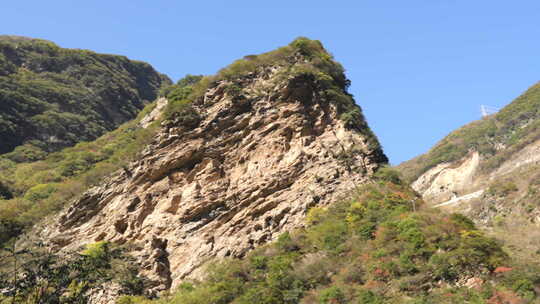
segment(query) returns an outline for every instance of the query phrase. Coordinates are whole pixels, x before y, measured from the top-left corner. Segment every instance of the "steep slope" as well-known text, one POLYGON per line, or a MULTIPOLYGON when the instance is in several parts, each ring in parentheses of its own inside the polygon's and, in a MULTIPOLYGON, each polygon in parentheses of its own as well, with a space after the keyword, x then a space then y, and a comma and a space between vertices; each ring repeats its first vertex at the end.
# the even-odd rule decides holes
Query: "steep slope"
POLYGON ((287 46, 272 52, 239 60, 212 77, 207 77, 183 87, 177 87, 165 111, 166 119, 152 144, 148 146, 139 158, 98 186, 87 191, 52 223, 36 229, 43 239, 51 242, 57 249, 74 250, 85 244, 100 241, 132 244, 132 254, 138 258, 141 274, 153 282, 150 287, 157 291, 175 286, 187 277, 197 277, 199 267, 216 257, 241 257, 250 250, 275 238, 281 233, 301 226, 309 207, 328 205, 358 185, 367 181, 372 173, 387 161, 360 110, 346 90, 348 85, 341 66, 332 59, 319 42, 301 38, 287 46))
POLYGON ((123 123, 134 118, 145 105, 156 99, 158 91, 162 85, 171 83, 167 77, 156 72, 149 64, 130 60, 122 56, 99 54, 85 50, 67 49, 61 48, 49 41, 12 36, 0 36, 0 154, 11 152, 6 157, 16 162, 37 160, 43 158, 47 152, 57 151, 64 147, 71 146, 78 142, 93 140, 123 123))
POLYGON ((179 304, 233 303, 238 304, 283 304, 287 303, 322 304, 342 304, 351 303, 368 304, 401 303, 412 304, 423 303, 452 304, 475 303, 480 304, 539 303, 540 269, 538 265, 521 263, 508 256, 494 239, 487 237, 466 217, 456 214, 446 214, 436 209, 425 208, 415 192, 385 169, 377 172, 375 180, 358 188, 343 201, 336 202, 328 208, 314 208, 310 210, 306 227, 280 236, 275 242, 257 249, 241 260, 231 259, 211 265, 208 269, 209 276, 207 280, 185 282, 172 294, 153 301, 140 297, 123 297, 117 302, 124 304, 146 303, 179 304))
POLYGON ((92 142, 83 142, 71 147, 49 154, 42 160, 30 162, 16 163, 6 158, 0 157, 0 247, 12 238, 16 237, 43 218, 57 212, 70 201, 78 196, 87 189, 99 183, 110 174, 124 166, 134 159, 138 154, 153 138, 157 132, 163 108, 167 103, 167 99, 161 98, 155 102, 148 105, 139 113, 137 118, 122 125, 114 131, 109 132, 92 142))
POLYGON ((540 167, 540 83, 537 83, 499 112, 487 118, 473 122, 453 132, 441 141, 427 153, 397 166, 412 183, 413 188, 423 195, 424 199, 429 203, 437 206, 461 211, 471 215, 476 221, 484 226, 489 226, 499 238, 507 239, 511 244, 534 257, 540 246, 540 235, 538 228, 540 224, 540 201, 538 200, 540 167), (529 239, 523 239, 526 234, 529 239))

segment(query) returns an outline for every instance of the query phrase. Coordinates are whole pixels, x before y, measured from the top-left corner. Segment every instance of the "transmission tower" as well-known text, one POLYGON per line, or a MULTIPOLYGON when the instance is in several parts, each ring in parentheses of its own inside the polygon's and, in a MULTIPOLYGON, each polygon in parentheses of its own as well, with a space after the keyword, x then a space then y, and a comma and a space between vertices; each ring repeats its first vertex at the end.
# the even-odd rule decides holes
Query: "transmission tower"
POLYGON ((499 109, 497 108, 485 105, 481 105, 480 108, 481 114, 483 118, 485 118, 493 114, 497 113, 499 109))

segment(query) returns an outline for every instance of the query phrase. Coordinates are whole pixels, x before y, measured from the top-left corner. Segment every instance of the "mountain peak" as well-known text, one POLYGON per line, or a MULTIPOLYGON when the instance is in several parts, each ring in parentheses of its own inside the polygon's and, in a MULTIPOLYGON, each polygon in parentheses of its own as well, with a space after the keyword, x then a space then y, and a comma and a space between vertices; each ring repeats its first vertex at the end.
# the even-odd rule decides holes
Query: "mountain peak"
POLYGON ((360 109, 346 90, 348 83, 341 68, 318 42, 302 38, 279 50, 239 60, 210 77, 190 76, 162 92, 169 99, 161 129, 155 136, 155 140, 138 159, 99 186, 88 191, 62 214, 56 224, 43 230, 47 232, 46 239, 57 248, 74 249, 83 244, 98 241, 138 243, 132 255, 137 257, 143 275, 154 282, 152 289, 158 291, 174 287, 187 277, 198 277, 202 265, 212 258, 230 256, 241 257, 256 246, 276 238, 279 234, 302 226, 308 209, 314 206, 327 206, 359 185, 369 181, 373 173, 388 161, 364 120, 360 109))

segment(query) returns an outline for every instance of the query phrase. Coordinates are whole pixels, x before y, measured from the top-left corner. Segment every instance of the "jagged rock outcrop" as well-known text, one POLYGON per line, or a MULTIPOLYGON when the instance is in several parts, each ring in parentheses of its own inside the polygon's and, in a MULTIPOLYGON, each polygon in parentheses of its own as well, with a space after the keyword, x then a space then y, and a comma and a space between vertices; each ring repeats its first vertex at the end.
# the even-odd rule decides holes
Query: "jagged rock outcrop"
MULTIPOLYGON (((315 78, 301 73, 282 79, 283 74, 290 66, 266 66, 236 79, 215 81, 192 106, 197 113, 197 119, 187 124, 174 119, 165 122, 154 143, 145 149, 139 160, 86 193, 61 214, 54 224, 41 227, 39 233, 57 249, 74 250, 84 244, 104 240, 116 243, 130 243, 141 267, 141 274, 153 281, 153 291, 164 290, 175 286, 186 277, 199 277, 198 269, 208 261, 218 257, 242 257, 248 251, 275 238, 283 232, 302 226, 307 210, 312 206, 329 204, 369 178, 370 174, 387 161, 380 148, 372 145, 371 133, 361 127, 352 127, 340 118, 339 109, 322 92, 315 78), (233 85, 241 91, 230 89, 233 85)), ((364 121, 359 121, 356 126, 366 126, 364 121)))

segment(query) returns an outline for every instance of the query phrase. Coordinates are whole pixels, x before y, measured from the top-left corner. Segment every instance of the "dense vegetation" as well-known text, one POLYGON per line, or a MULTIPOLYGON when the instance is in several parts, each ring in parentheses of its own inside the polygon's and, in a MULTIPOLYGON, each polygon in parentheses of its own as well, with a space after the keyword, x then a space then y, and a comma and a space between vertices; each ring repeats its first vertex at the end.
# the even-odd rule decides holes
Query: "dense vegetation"
POLYGON ((155 99, 161 86, 169 83, 168 77, 158 73, 147 63, 129 60, 122 56, 99 54, 85 50, 67 49, 61 48, 49 41, 9 36, 0 36, 0 154, 7 153, 6 157, 17 162, 33 161, 43 159, 48 152, 57 151, 64 147, 71 146, 78 142, 93 140, 106 132, 114 129, 122 123, 134 118, 144 106, 155 99))
POLYGON ((522 148, 540 138, 540 83, 537 83, 507 106, 494 115, 478 121, 473 122, 453 132, 438 143, 427 153, 400 165, 402 171, 408 179, 413 180, 426 171, 440 163, 458 160, 465 156, 469 151, 474 150, 482 154, 486 160, 482 165, 483 169, 487 171, 497 168, 500 164, 522 148))
POLYGON ((334 204, 327 208, 313 208, 308 215, 308 225, 305 229, 281 235, 275 242, 254 251, 242 260, 229 260, 208 265, 208 278, 200 282, 185 282, 171 295, 152 301, 139 296, 125 296, 117 302, 122 304, 139 303, 187 304, 210 303, 218 304, 233 303, 260 304, 295 303, 348 303, 371 304, 394 303, 494 303, 539 303, 537 292, 540 282, 540 270, 537 265, 518 266, 513 263, 497 242, 481 233, 468 218, 458 214, 442 214, 432 210, 413 211, 421 208, 421 200, 408 187, 403 185, 386 168, 378 173, 379 180, 358 189, 351 199, 334 204))
POLYGON ((125 254, 122 248, 103 242, 91 244, 80 253, 59 256, 40 246, 24 250, 18 250, 14 247, 9 248, 0 255, 0 269, 7 270, 0 273, 0 303, 11 303, 61 304, 87 303, 91 295, 88 291, 98 288, 110 288, 114 286, 119 289, 120 293, 131 295, 142 294, 144 281, 137 276, 137 271, 132 262, 132 258, 125 254))

